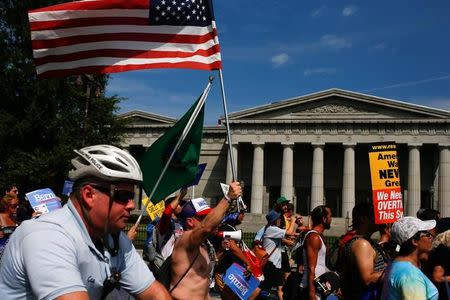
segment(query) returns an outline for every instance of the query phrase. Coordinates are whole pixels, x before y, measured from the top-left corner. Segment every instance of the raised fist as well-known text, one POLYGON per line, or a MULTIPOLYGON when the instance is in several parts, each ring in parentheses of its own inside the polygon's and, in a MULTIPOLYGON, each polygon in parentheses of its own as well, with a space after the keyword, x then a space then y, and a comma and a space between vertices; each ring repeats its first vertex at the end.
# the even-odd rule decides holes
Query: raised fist
POLYGON ((231 200, 235 200, 242 195, 242 189, 240 185, 240 182, 235 181, 235 182, 230 183, 230 184, 228 192, 228 196, 231 200))

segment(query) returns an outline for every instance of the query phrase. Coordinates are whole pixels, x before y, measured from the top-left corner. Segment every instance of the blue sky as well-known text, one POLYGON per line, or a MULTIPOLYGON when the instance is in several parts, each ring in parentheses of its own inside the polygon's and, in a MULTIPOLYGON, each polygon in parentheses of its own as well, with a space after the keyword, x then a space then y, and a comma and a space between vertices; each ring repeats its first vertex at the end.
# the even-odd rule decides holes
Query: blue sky
MULTIPOLYGON (((225 88, 229 113, 256 106, 332 88, 338 88, 444 109, 450 110, 450 2, 445 0, 428 1, 325 1, 273 0, 269 1, 215 0, 214 6, 222 57, 225 88)), ((106 93, 128 98, 121 103, 121 111, 142 110, 176 118, 180 117, 196 99, 206 84, 209 75, 215 75, 216 79, 206 105, 205 123, 209 125, 217 124, 217 120, 223 112, 218 73, 194 70, 172 69, 157 69, 112 74, 106 93)))

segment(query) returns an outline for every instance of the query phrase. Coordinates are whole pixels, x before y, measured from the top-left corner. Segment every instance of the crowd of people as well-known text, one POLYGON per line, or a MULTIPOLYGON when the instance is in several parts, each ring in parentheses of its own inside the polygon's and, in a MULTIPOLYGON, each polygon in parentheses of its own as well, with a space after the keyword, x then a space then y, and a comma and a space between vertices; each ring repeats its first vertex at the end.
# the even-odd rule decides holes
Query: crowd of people
POLYGON ((242 190, 238 181, 230 183, 228 191, 213 209, 204 198, 186 199, 187 189, 181 189, 177 195, 166 199, 163 215, 147 225, 148 234, 142 259, 132 244, 138 230, 135 225, 125 234, 125 228, 135 207, 135 189, 142 181, 142 173, 136 160, 128 153, 114 146, 98 145, 77 150, 68 176, 74 183, 70 198, 62 208, 47 214, 33 213, 26 201, 19 201, 17 185, 8 186, 0 202, 0 299, 179 299, 200 300, 209 299, 211 290, 215 290, 222 299, 243 299, 225 282, 227 271, 236 264, 241 267, 245 280, 256 279, 258 284, 245 299, 435 299, 450 299, 450 218, 441 218, 439 212, 431 209, 420 209, 415 217, 409 216, 400 218, 392 224, 376 224, 372 203, 357 203, 352 211, 352 223, 348 231, 331 244, 327 244, 325 233, 332 225, 332 210, 324 205, 315 207, 306 219, 295 213, 291 201, 281 195, 266 216, 266 224, 257 232, 251 245, 247 245, 241 238, 239 226, 245 217, 246 207, 241 200, 242 190))

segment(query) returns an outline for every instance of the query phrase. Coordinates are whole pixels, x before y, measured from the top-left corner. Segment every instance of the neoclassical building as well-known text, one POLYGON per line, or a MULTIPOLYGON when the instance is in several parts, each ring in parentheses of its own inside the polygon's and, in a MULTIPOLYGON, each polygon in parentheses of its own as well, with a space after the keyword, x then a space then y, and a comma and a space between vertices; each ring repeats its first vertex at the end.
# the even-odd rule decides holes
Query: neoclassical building
MULTIPOLYGON (((252 213, 259 214, 267 212, 281 194, 292 200, 298 212, 306 214, 317 205, 326 204, 332 208, 334 216, 345 218, 356 202, 371 200, 371 192, 368 147, 371 143, 389 141, 397 142, 400 177, 406 215, 414 215, 420 207, 428 207, 440 210, 443 216, 450 216, 450 112, 444 110, 338 89, 332 89, 275 102, 229 114, 234 160, 237 164, 238 179, 244 184, 244 198, 252 213)), ((195 189, 195 194, 209 198, 213 202, 221 197, 219 182, 228 182, 232 179, 226 140, 225 120, 222 116, 220 120, 221 126, 205 126, 200 161, 208 164, 199 185, 195 189)), ((162 134, 174 123, 175 119, 140 111, 131 111, 119 117, 131 119, 123 146, 138 158, 162 134)))

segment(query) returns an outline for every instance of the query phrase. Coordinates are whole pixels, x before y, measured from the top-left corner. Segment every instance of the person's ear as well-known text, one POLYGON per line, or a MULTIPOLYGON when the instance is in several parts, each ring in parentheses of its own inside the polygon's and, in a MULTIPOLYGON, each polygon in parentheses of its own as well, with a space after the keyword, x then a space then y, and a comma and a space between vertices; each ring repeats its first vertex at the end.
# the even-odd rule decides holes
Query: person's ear
POLYGON ((95 198, 94 200, 96 192, 94 188, 89 185, 84 185, 81 189, 80 191, 81 199, 80 199, 84 205, 88 208, 92 208, 94 206, 95 198))
POLYGON ((414 238, 412 239, 412 243, 416 248, 418 245, 419 240, 414 238))
POLYGON ((196 222, 192 219, 194 218, 186 218, 186 224, 191 228, 193 228, 195 223, 196 222))

